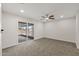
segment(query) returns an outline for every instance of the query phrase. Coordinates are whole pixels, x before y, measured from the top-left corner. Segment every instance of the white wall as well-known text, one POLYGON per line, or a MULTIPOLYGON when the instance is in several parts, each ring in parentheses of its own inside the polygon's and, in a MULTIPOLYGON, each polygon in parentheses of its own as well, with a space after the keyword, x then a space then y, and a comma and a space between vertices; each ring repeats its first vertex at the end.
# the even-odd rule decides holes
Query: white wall
POLYGON ((76 28, 75 30, 76 26, 76 19, 74 18, 66 18, 68 19, 57 20, 59 21, 54 21, 46 23, 45 24, 45 37, 59 40, 71 42, 75 42, 76 36, 75 37, 76 33, 75 34, 76 28))
POLYGON ((34 24, 34 36, 35 40, 38 39, 43 38, 43 24, 44 23, 40 22, 35 21, 34 24))
POLYGON ((0 57, 2 54, 2 47, 1 44, 2 46, 1 41, 1 3, 0 5, 0 57))
POLYGON ((78 49, 79 47, 79 12, 77 12, 76 17, 76 43, 78 49))
POLYGON ((21 20, 35 24, 34 25, 34 40, 39 39, 43 37, 43 33, 42 35, 43 31, 43 23, 38 21, 32 21, 31 19, 27 20, 27 18, 18 17, 18 16, 10 14, 11 13, 6 13, 4 12, 2 16, 3 16, 2 19, 2 26, 4 30, 4 32, 2 34, 2 48, 5 48, 19 44, 18 43, 18 35, 17 30, 18 26, 16 25, 18 25, 17 20, 21 20))

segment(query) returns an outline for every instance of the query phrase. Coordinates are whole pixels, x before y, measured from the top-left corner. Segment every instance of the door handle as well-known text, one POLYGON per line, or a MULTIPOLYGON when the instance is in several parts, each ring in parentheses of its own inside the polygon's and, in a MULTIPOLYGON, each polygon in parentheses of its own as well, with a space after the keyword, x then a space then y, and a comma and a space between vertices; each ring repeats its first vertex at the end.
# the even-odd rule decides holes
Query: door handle
POLYGON ((3 30, 5 29, 1 29, 1 32, 5 31, 3 30))

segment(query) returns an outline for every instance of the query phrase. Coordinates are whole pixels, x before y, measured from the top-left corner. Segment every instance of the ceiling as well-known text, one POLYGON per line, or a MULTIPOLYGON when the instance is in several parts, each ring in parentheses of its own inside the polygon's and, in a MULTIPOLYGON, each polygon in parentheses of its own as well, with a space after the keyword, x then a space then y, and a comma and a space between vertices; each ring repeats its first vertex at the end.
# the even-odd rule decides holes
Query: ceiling
POLYGON ((19 4, 11 3, 3 3, 2 6, 2 11, 3 11, 15 14, 23 17, 27 17, 32 18, 36 20, 40 20, 41 18, 41 16, 43 16, 49 13, 54 15, 55 17, 55 19, 60 19, 60 15, 61 17, 63 14, 64 17, 62 18, 66 18, 75 16, 76 13, 79 9, 79 4, 77 3, 17 3, 19 4), (24 13, 20 13, 21 8, 23 11, 24 9, 24 13))

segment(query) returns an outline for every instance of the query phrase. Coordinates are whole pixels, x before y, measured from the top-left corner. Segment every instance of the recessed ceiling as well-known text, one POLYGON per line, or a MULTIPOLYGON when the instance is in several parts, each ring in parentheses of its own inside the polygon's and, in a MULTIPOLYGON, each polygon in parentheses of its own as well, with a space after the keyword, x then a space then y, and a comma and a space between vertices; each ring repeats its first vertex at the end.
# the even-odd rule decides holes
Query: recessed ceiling
POLYGON ((18 4, 12 3, 3 3, 2 6, 2 11, 3 11, 15 14, 23 17, 27 17, 32 18, 36 20, 40 20, 41 16, 43 16, 49 13, 54 15, 55 17, 55 19, 60 19, 61 17, 60 16, 64 15, 63 19, 64 18, 66 18, 75 16, 76 13, 79 9, 79 4, 77 3, 23 3, 25 4, 17 3, 18 4), (24 13, 21 13, 20 10, 24 10, 24 13))

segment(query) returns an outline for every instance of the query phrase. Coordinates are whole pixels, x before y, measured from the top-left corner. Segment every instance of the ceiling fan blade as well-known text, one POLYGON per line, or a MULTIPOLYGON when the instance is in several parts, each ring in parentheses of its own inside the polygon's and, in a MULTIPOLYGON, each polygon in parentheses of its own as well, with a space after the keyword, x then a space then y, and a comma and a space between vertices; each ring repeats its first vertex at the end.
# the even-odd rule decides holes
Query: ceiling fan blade
POLYGON ((56 19, 54 18, 48 18, 51 19, 56 19))
POLYGON ((54 17, 54 15, 50 15, 49 17, 54 17))
POLYGON ((47 18, 45 16, 41 16, 43 18, 47 18))
POLYGON ((50 15, 49 18, 50 19, 54 19, 54 15, 50 15))

